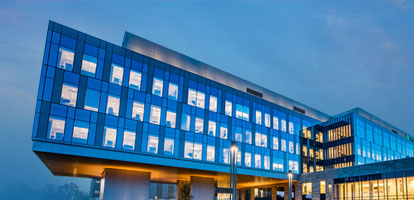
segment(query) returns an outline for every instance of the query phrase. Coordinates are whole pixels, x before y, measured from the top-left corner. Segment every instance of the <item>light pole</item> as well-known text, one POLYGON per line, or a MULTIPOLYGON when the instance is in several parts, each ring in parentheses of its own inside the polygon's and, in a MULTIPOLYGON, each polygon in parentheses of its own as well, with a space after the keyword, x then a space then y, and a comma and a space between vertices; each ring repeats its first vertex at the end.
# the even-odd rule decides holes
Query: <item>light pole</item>
POLYGON ((234 142, 231 146, 230 165, 230 199, 232 200, 236 200, 237 182, 237 157, 238 147, 236 143, 234 142))
POLYGON ((293 175, 291 170, 289 170, 288 175, 288 200, 291 200, 292 198, 292 177, 293 175))

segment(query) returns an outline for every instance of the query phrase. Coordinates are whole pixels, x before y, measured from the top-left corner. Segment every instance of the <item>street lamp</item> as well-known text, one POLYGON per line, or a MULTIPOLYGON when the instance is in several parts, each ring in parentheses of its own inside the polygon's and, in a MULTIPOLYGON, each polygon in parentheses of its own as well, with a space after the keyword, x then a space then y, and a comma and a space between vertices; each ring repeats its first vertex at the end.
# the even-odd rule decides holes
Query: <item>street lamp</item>
POLYGON ((292 177, 293 175, 291 170, 289 170, 288 175, 288 200, 291 200, 292 198, 292 177))
POLYGON ((230 149, 231 153, 230 158, 230 194, 231 200, 236 200, 237 182, 237 156, 238 148, 237 143, 233 142, 230 149))

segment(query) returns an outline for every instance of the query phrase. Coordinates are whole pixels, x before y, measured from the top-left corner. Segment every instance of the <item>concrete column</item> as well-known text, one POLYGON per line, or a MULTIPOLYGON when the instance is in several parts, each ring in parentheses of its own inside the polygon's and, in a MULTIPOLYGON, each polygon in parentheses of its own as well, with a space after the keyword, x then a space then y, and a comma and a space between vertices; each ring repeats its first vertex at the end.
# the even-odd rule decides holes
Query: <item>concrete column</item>
POLYGON ((150 173, 144 172, 130 171, 124 170, 110 169, 106 169, 104 172, 102 181, 101 186, 102 190, 101 191, 100 200, 122 199, 127 200, 146 200, 149 198, 150 184, 150 173))
POLYGON ((213 200, 215 197, 215 191, 214 180, 213 178, 209 178, 197 177, 192 176, 190 179, 191 181, 192 189, 192 193, 193 199, 202 200, 213 200))

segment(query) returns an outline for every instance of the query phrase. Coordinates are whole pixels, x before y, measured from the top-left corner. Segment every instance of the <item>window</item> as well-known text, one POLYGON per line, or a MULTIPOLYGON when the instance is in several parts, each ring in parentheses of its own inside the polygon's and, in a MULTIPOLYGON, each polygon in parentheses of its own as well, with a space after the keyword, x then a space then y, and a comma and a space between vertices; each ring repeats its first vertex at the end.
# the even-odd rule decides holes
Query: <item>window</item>
POLYGON ((256 111, 256 122, 255 120, 256 124, 262 125, 260 124, 262 124, 262 115, 261 111, 257 110, 256 111))
POLYGON ((208 162, 209 161, 214 162, 215 160, 215 147, 210 145, 208 145, 207 148, 207 154, 206 158, 208 162))
POLYGON ((306 183, 302 183, 302 194, 307 195, 305 196, 312 195, 312 183, 310 182, 306 183))
POLYGON ((173 83, 169 83, 168 94, 168 98, 173 100, 177 100, 178 98, 178 85, 173 83))
POLYGON ((184 157, 187 158, 192 159, 193 157, 193 143, 191 142, 185 141, 185 144, 184 149, 185 147, 184 153, 184 157))
POLYGON ((226 100, 225 103, 225 115, 226 115, 231 117, 232 115, 232 103, 230 101, 226 100))
POLYGON ((282 118, 281 123, 281 131, 286 132, 286 120, 283 120, 282 118))
POLYGON ((230 163, 230 155, 229 155, 230 153, 229 148, 223 148, 223 156, 222 154, 223 158, 223 163, 228 164, 230 163))
POLYGON ((126 130, 124 131, 123 144, 123 149, 132 150, 136 149, 135 148, 135 144, 136 134, 134 131, 126 130))
POLYGON ((270 114, 266 113, 264 115, 265 119, 264 117, 265 122, 264 120, 265 123, 265 126, 268 127, 270 127, 270 114))
POLYGON ((241 157, 241 151, 237 151, 236 162, 237 160, 237 165, 241 166, 239 165, 241 165, 241 160, 242 162, 241 157))
POLYGON ((217 112, 217 97, 210 95, 209 105, 209 109, 210 111, 217 112))
POLYGON ((245 140, 246 143, 251 144, 252 142, 252 132, 250 130, 246 130, 245 135, 246 139, 245 140))
POLYGON ((75 107, 76 103, 77 95, 78 88, 73 85, 65 83, 63 83, 62 88, 61 99, 60 103, 64 105, 75 107))
POLYGON ((265 147, 267 147, 267 134, 264 134, 257 132, 255 134, 255 142, 256 146, 265 147))
POLYGON ((244 141, 242 140, 242 136, 241 129, 236 130, 238 129, 236 127, 235 140, 235 141, 240 142, 244 141))
POLYGON ((164 143, 164 155, 166 155, 173 156, 174 152, 174 139, 170 138, 165 138, 164 143))
POLYGON ((136 101, 133 102, 132 118, 140 121, 143 121, 144 115, 144 104, 140 102, 136 101))
POLYGON ((208 124, 208 135, 213 136, 217 135, 216 134, 216 122, 212 121, 209 121, 208 124))
POLYGON ((261 168, 261 155, 259 154, 255 154, 255 168, 261 168))
POLYGON ((286 151, 286 140, 285 139, 281 139, 281 151, 287 152, 286 151))
POLYGON ((89 123, 82 121, 75 121, 73 130, 72 141, 78 143, 86 144, 87 142, 88 137, 89 123))
POLYGON ((251 153, 247 152, 245 154, 245 166, 247 167, 251 167, 251 153))
POLYGON ((292 122, 289 122, 289 132, 290 134, 294 134, 294 126, 292 122))
POLYGON ((96 67, 97 63, 97 59, 96 57, 85 54, 84 54, 82 62, 81 73, 81 74, 92 77, 95 77, 96 67))
POLYGON ((273 129, 278 130, 279 130, 279 122, 278 117, 273 117, 273 129))
POLYGON ((239 105, 241 104, 236 104, 236 118, 241 119, 247 121, 249 120, 249 108, 247 106, 239 105))
POLYGON ((194 154, 193 159, 200 160, 202 159, 202 144, 198 143, 194 143, 194 154))
POLYGON ((289 141, 289 153, 292 153, 293 155, 294 151, 294 145, 292 141, 289 141))
POLYGON ((227 125, 225 124, 221 124, 220 129, 220 138, 225 139, 227 139, 227 125))
POLYGON ((124 71, 123 67, 115 64, 112 64, 111 74, 110 78, 110 82, 115 84, 122 85, 123 75, 123 69, 124 71))
POLYGON ((103 145, 104 147, 108 147, 115 148, 116 141, 116 137, 117 131, 115 128, 107 127, 105 127, 104 130, 104 136, 103 145))
POLYGON ((58 62, 58 68, 64 69, 67 70, 72 71, 74 58, 74 50, 69 49, 64 47, 59 47, 58 62))
POLYGON ((163 84, 163 80, 159 78, 154 77, 153 82, 152 94, 158 96, 162 97, 163 84))
POLYGON ((131 70, 130 73, 129 83, 129 87, 133 89, 140 90, 141 84, 142 75, 141 73, 134 70, 131 70))
POLYGON ((297 174, 298 172, 298 161, 295 161, 289 160, 289 164, 288 162, 289 166, 289 170, 292 170, 292 172, 297 174))
POLYGON ((99 104, 100 92, 96 90, 91 89, 87 89, 86 92, 85 102, 84 109, 97 112, 99 107, 99 104))
POLYGON ((191 119, 190 115, 183 113, 182 112, 181 128, 183 130, 189 131, 190 129, 190 123, 191 119))
POLYGON ((119 110, 119 105, 120 101, 119 97, 114 96, 110 95, 108 95, 107 106, 107 108, 106 113, 109 114, 113 115, 118 116, 119 110))
POLYGON ((156 124, 160 124, 161 110, 161 108, 157 106, 152 105, 151 107, 150 122, 151 123, 156 124))
POLYGON ((326 181, 320 181, 320 194, 325 194, 326 192, 326 181))
POLYGON ((205 102, 205 94, 203 92, 197 91, 193 89, 189 88, 188 93, 188 104, 194 106, 198 106, 196 107, 203 108, 204 110, 205 102))
POLYGON ((167 111, 166 116, 166 126, 168 127, 175 128, 176 124, 176 113, 172 111, 167 111))
POLYGON ((270 157, 268 156, 264 156, 264 168, 268 170, 270 169, 270 157))
POLYGON ((152 153, 157 154, 158 152, 158 136, 152 135, 148 135, 148 139, 147 150, 148 153, 152 153))
POLYGON ((195 121, 195 131, 193 132, 203 134, 203 119, 201 118, 196 118, 195 121))
POLYGON ((65 119, 60 117, 50 116, 49 120, 48 129, 48 133, 47 137, 48 139, 59 140, 63 140, 64 135, 65 123, 65 119))
POLYGON ((273 149, 278 150, 279 150, 279 142, 277 141, 279 141, 278 138, 279 137, 273 137, 273 149))

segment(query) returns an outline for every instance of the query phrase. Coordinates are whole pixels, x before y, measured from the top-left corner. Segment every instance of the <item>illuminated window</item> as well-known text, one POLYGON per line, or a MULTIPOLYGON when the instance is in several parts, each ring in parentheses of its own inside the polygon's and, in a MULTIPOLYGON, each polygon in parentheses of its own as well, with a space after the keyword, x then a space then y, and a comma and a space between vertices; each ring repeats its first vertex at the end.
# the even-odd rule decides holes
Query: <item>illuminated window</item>
POLYGON ((289 122, 289 132, 290 134, 294 134, 294 126, 292 122, 289 122))
POLYGON ((78 88, 75 86, 70 84, 64 83, 62 86, 61 100, 60 103, 64 105, 75 107, 76 103, 77 95, 78 88))
POLYGON ((183 130, 189 131, 190 129, 190 125, 191 119, 190 115, 183 113, 182 112, 181 128, 183 130))
POLYGON ((99 107, 99 104, 100 92, 96 90, 91 89, 87 89, 86 91, 85 102, 84 109, 97 112, 99 107))
POLYGON ((129 83, 129 87, 133 89, 140 90, 141 84, 142 75, 141 73, 134 70, 131 70, 130 72, 129 83))
POLYGON ((231 118, 232 114, 232 104, 231 102, 226 100, 225 103, 225 115, 230 116, 231 118))
POLYGON ((210 145, 208 145, 207 148, 207 158, 206 156, 207 161, 209 161, 214 162, 215 160, 215 147, 210 145))
POLYGON ((266 127, 270 127, 270 114, 266 113, 264 115, 264 119, 265 125, 266 127))
POLYGON ((158 96, 162 97, 163 84, 163 80, 159 78, 154 77, 153 82, 152 94, 158 96))
POLYGON ((243 141, 242 139, 242 135, 241 131, 240 133, 241 129, 237 130, 236 129, 235 137, 235 141, 242 142, 243 141))
POLYGON ((60 117, 50 116, 49 120, 48 129, 48 133, 47 137, 48 139, 59 140, 63 140, 64 135, 65 123, 65 119, 60 117))
POLYGON ((124 71, 123 67, 115 64, 112 64, 111 74, 110 78, 110 82, 115 84, 122 85, 123 75, 123 69, 124 71))
POLYGON ((273 149, 278 150, 279 150, 279 142, 278 137, 273 137, 273 149))
POLYGON ((69 49, 64 47, 59 47, 58 62, 58 68, 64 69, 67 70, 72 71, 74 58, 74 50, 69 49))
POLYGON ((152 135, 148 135, 148 139, 147 150, 148 153, 152 153, 157 154, 158 152, 158 136, 152 135))
POLYGON ((229 148, 223 148, 223 153, 222 157, 223 159, 223 163, 228 164, 230 163, 230 153, 229 148))
POLYGON ((196 107, 203 108, 204 110, 205 102, 205 94, 203 92, 197 91, 193 89, 189 88, 188 95, 188 104, 194 106, 198 106, 196 107))
POLYGON ((150 122, 151 123, 156 124, 160 124, 161 110, 161 108, 157 106, 153 106, 155 105, 151 106, 150 122))
POLYGON ((326 181, 320 181, 320 194, 326 194, 326 181))
POLYGON ((172 111, 167 111, 166 116, 166 126, 168 127, 175 128, 176 124, 176 113, 172 111))
POLYGON ((241 151, 237 151, 237 153, 236 160, 238 165, 240 166, 241 164, 241 151))
POLYGON ((286 121, 282 119, 281 122, 281 131, 286 132, 286 121))
POLYGON ((193 159, 200 160, 202 159, 202 144, 198 143, 194 143, 194 154, 193 159))
POLYGON ((246 139, 245 140, 246 143, 251 144, 252 142, 252 132, 248 130, 246 130, 245 135, 246 139))
POLYGON ((239 105, 241 104, 236 104, 236 118, 241 119, 247 121, 249 120, 249 108, 247 106, 239 105))
POLYGON ((133 102, 132 118, 140 121, 143 121, 144 115, 144 104, 140 102, 136 101, 133 102))
POLYGON ((170 138, 165 138, 164 143, 164 155, 166 155, 173 156, 174 152, 174 139, 170 138))
POLYGON ((220 129, 220 138, 225 139, 227 139, 227 125, 223 124, 221 124, 220 129))
POLYGON ((247 167, 251 167, 251 153, 247 152, 245 152, 245 166, 247 167))
POLYGON ((105 127, 104 130, 104 136, 103 145, 104 147, 108 147, 115 148, 116 140, 117 130, 115 128, 105 127))
POLYGON ((205 94, 201 92, 198 91, 197 94, 197 107, 204 109, 205 105, 205 94))
POLYGON ((217 97, 210 95, 209 105, 209 109, 210 111, 217 112, 217 97))
POLYGON ((123 149, 132 150, 136 149, 135 148, 135 143, 136 133, 134 131, 126 130, 124 131, 123 144, 123 149))
POLYGON ((302 194, 307 195, 311 195, 312 193, 312 183, 310 182, 306 183, 302 183, 302 194))
POLYGON ((87 142, 88 137, 89 123, 81 121, 75 121, 73 130, 72 141, 78 143, 86 144, 87 142))
POLYGON ((273 117, 273 129, 278 130, 279 130, 279 122, 278 117, 273 117))
POLYGON ((262 115, 261 111, 257 110, 256 111, 256 119, 255 123, 261 125, 262 123, 262 115))
POLYGON ((84 54, 82 62, 81 73, 81 74, 92 77, 95 77, 97 61, 97 59, 96 57, 85 54, 84 54))
POLYGON ((212 121, 209 121, 208 124, 208 135, 213 136, 217 135, 216 134, 216 122, 212 121))
POLYGON ((106 113, 109 114, 113 115, 118 116, 119 110, 119 105, 120 101, 119 97, 114 96, 112 95, 108 95, 107 104, 107 106, 106 113))
POLYGON ((270 169, 270 157, 268 156, 264 156, 264 168, 268 170, 270 169))
POLYGON ((289 153, 292 153, 293 155, 294 151, 294 145, 292 141, 289 141, 289 153))
POLYGON ((285 139, 281 139, 281 151, 287 152, 286 151, 286 140, 285 139))
POLYGON ((267 134, 262 134, 258 132, 256 132, 255 135, 255 142, 256 146, 267 147, 267 134))
POLYGON ((203 119, 201 118, 195 118, 195 128, 194 132, 197 133, 203 134, 203 119))
POLYGON ((168 93, 168 98, 173 100, 177 100, 178 98, 178 85, 170 82, 169 84, 168 93))
POLYGON ((261 155, 259 154, 255 154, 255 168, 261 168, 261 155))
POLYGON ((192 159, 193 157, 193 143, 188 141, 185 141, 184 152, 184 157, 187 158, 192 159))

